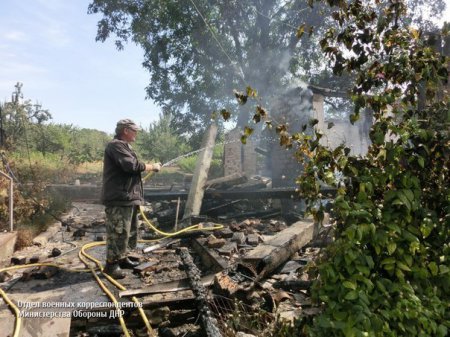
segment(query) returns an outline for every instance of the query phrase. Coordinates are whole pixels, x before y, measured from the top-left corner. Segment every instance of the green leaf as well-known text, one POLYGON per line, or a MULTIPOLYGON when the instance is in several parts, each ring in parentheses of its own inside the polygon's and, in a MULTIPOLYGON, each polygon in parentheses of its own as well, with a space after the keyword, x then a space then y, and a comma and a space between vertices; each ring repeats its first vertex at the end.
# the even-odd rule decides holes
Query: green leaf
POLYGON ((436 263, 434 262, 432 262, 428 264, 428 267, 432 275, 435 276, 438 274, 438 267, 436 263))
POLYGON ((413 261, 413 257, 411 255, 405 254, 404 253, 403 258, 404 258, 407 265, 410 266, 412 265, 413 261))
POLYGON ((381 281, 377 280, 376 281, 376 285, 380 291, 381 290, 384 293, 388 292, 387 291, 385 287, 382 283, 381 281))
POLYGON ((345 298, 347 300, 356 300, 358 297, 358 292, 354 290, 353 290, 349 292, 345 295, 344 299, 345 298))
POLYGON ((397 194, 397 196, 401 201, 401 203, 407 207, 409 209, 411 209, 411 203, 408 197, 404 191, 405 190, 399 190, 397 194))
POLYGON ((424 163, 424 158, 420 156, 419 156, 417 160, 420 167, 423 168, 424 168, 425 164, 424 163))
POLYGON ((423 238, 427 238, 431 233, 434 227, 434 225, 430 218, 425 218, 420 226, 420 231, 422 234, 423 238))
POLYGON ((347 325, 343 330, 344 336, 347 337, 354 337, 356 334, 356 329, 352 326, 347 325))
POLYGON ((396 260, 394 257, 389 257, 381 261, 381 265, 384 265, 395 264, 396 260))
POLYGON ((402 270, 407 271, 411 271, 411 269, 405 264, 399 261, 396 262, 397 267, 401 269, 402 270))
POLYGON ((387 248, 389 255, 392 255, 395 251, 397 247, 396 243, 394 242, 390 242, 389 244, 388 242, 387 248))
POLYGON ((368 267, 361 265, 357 265, 355 266, 357 270, 363 274, 363 275, 368 276, 370 275, 370 271, 368 267))
POLYGON ((437 336, 442 337, 447 336, 448 330, 448 328, 442 324, 440 324, 437 329, 437 336))
POLYGON ((346 319, 347 315, 348 314, 344 311, 336 311, 338 310, 334 311, 333 312, 332 314, 334 319, 338 321, 344 321, 346 319))
POLYGON ((344 281, 342 282, 344 283, 342 283, 344 287, 350 289, 355 290, 356 288, 356 284, 350 281, 346 280, 344 281))
POLYGON ((440 266, 439 264, 439 271, 440 275, 442 275, 450 272, 450 269, 445 265, 441 264, 440 266))

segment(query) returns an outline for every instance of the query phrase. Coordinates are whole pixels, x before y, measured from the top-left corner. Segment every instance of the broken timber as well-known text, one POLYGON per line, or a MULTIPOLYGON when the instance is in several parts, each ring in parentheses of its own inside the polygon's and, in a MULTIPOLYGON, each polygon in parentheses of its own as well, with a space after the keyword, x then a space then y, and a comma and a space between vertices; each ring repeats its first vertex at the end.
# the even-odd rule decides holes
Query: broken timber
POLYGON ((206 182, 204 187, 205 189, 210 188, 218 189, 230 187, 244 183, 248 181, 247 177, 244 175, 240 173, 233 173, 233 174, 226 176, 214 179, 209 180, 206 182))
POLYGON ((194 239, 190 242, 192 242, 192 247, 200 256, 203 265, 210 269, 214 272, 219 272, 227 268, 228 268, 228 262, 220 256, 214 251, 206 247, 206 239, 194 239))
MULTIPOLYGON (((189 279, 183 279, 175 281, 157 284, 139 289, 135 289, 120 291, 119 294, 120 297, 127 297, 141 295, 162 293, 171 292, 175 292, 177 291, 191 289, 189 283, 189 279)), ((201 278, 201 282, 205 287, 210 285, 214 280, 215 274, 211 274, 213 275, 208 275, 201 278)))
POLYGON ((267 241, 258 245, 256 248, 250 251, 243 257, 243 261, 254 266, 258 275, 257 279, 262 279, 288 260, 293 255, 305 245, 313 239, 314 223, 312 220, 303 220, 295 223, 277 234, 267 241))
POLYGON ((183 219, 189 219, 191 216, 200 214, 201 205, 204 193, 204 187, 207 180, 209 170, 212 158, 215 141, 218 129, 217 125, 213 122, 210 126, 204 136, 201 147, 205 149, 199 153, 199 154, 190 189, 184 212, 183 219))
MULTIPOLYGON (((257 190, 252 189, 226 190, 204 190, 204 198, 220 198, 225 200, 230 199, 258 199, 277 198, 300 199, 299 192, 296 187, 283 187, 279 188, 265 188, 257 190)), ((146 188, 144 191, 144 199, 148 201, 175 200, 178 198, 182 199, 186 199, 189 194, 185 191, 181 191, 155 190, 146 188)), ((332 197, 336 194, 336 190, 332 188, 321 188, 320 192, 325 197, 332 197)))
POLYGON ((204 286, 202 285, 200 277, 200 271, 194 263, 192 257, 189 252, 187 248, 181 247, 178 251, 181 258, 183 262, 186 267, 186 272, 188 276, 192 290, 196 296, 197 306, 201 316, 204 330, 207 337, 222 337, 221 333, 217 327, 217 322, 207 304, 207 292, 204 286))

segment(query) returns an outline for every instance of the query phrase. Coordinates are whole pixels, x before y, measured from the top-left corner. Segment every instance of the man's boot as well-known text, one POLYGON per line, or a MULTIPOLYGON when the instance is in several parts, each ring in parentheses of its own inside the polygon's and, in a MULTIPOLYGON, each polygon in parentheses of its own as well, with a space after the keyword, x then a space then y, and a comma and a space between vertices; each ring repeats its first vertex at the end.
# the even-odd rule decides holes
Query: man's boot
POLYGON ((131 261, 127 256, 119 261, 119 264, 120 268, 127 269, 133 269, 140 264, 137 262, 131 261))
POLYGON ((115 262, 112 263, 106 262, 105 269, 104 267, 103 272, 115 279, 121 279, 125 278, 126 274, 122 271, 119 265, 119 263, 115 262))

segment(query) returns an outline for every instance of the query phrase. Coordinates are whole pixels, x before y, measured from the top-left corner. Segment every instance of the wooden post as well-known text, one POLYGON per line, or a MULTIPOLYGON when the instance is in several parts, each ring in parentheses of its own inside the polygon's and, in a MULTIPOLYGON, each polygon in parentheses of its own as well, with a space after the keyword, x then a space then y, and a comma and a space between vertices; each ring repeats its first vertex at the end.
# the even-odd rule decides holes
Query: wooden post
POLYGON ((214 122, 210 126, 204 136, 202 143, 203 150, 200 152, 194 173, 185 208, 183 220, 187 220, 194 215, 199 215, 202 203, 204 192, 204 187, 208 177, 208 172, 210 167, 218 128, 214 122))

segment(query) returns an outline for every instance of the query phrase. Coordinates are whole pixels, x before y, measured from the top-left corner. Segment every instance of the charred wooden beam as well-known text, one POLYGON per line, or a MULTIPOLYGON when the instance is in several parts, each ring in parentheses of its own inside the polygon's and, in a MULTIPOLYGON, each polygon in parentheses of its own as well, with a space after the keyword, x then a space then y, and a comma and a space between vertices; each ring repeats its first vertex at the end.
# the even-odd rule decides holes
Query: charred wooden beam
POLYGON ((186 309, 195 308, 194 301, 195 303, 195 296, 191 289, 187 290, 181 290, 176 292, 172 292, 151 294, 146 295, 141 298, 141 302, 144 308, 154 308, 164 306, 169 306, 172 310, 173 308, 186 309))
MULTIPOLYGON (((281 199, 285 198, 300 199, 298 190, 294 187, 285 188, 267 188, 256 190, 251 189, 245 190, 229 190, 225 191, 217 190, 205 190, 203 198, 236 199, 259 199, 276 198, 281 199)), ((172 200, 176 200, 177 198, 186 199, 189 193, 185 191, 154 191, 150 189, 144 189, 144 196, 145 200, 150 201, 172 200)), ((321 192, 324 197, 333 197, 337 191, 332 188, 322 188, 321 192)))
POLYGON ((227 176, 209 180, 206 182, 204 187, 205 189, 209 188, 213 188, 218 189, 232 187, 232 186, 241 184, 247 182, 248 180, 246 176, 240 173, 234 173, 232 174, 227 176))
POLYGON ((192 247, 199 255, 202 261, 202 264, 214 272, 219 272, 227 268, 228 268, 228 262, 224 259, 218 254, 214 251, 206 247, 206 239, 195 239, 191 240, 192 247))
POLYGON ((194 263, 191 255, 186 247, 182 247, 177 250, 183 262, 186 267, 186 272, 190 281, 190 284, 195 296, 196 296, 197 306, 198 309, 202 318, 203 327, 207 336, 214 337, 221 337, 222 335, 217 326, 218 325, 217 321, 214 317, 207 304, 207 291, 201 282, 200 271, 194 263))
POLYGON ((312 281, 296 280, 286 280, 282 281, 278 281, 272 284, 273 288, 278 288, 290 291, 309 290, 312 284, 312 281))
POLYGON ((312 220, 303 220, 295 223, 277 234, 269 240, 259 245, 254 249, 248 252, 243 258, 244 262, 252 264, 255 268, 258 274, 258 279, 261 279, 272 272, 287 261, 292 256, 304 246, 313 239, 314 223, 312 220))
MULTIPOLYGON (((177 291, 190 289, 189 279, 182 279, 176 281, 157 284, 139 289, 135 289, 120 291, 119 294, 120 297, 126 297, 142 295, 161 293, 173 292, 177 292, 177 291)), ((205 287, 209 285, 213 282, 215 275, 208 275, 201 278, 201 282, 205 287)))

